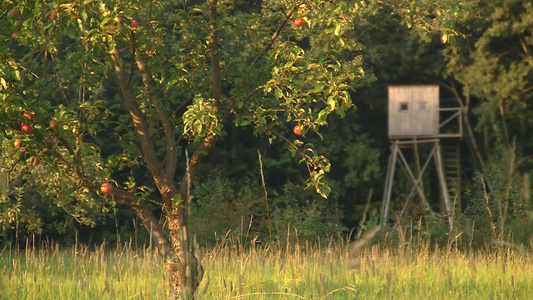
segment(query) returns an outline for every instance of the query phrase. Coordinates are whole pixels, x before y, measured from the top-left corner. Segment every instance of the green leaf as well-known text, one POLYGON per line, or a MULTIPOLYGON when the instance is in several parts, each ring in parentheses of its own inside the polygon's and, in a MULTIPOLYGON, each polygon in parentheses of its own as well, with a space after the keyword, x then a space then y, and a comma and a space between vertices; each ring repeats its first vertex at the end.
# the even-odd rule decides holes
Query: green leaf
POLYGON ((340 24, 337 24, 335 27, 334 35, 337 36, 339 36, 341 33, 342 28, 341 28, 340 24))
POLYGON ((173 198, 173 203, 174 205, 179 207, 182 203, 181 197, 180 194, 175 194, 173 198))
POLYGON ((70 26, 67 29, 67 36, 72 39, 75 39, 77 34, 76 33, 76 29, 75 31, 74 27, 70 26))
POLYGON ((329 109, 327 108, 325 108, 320 111, 316 120, 317 123, 321 125, 326 123, 327 119, 327 117, 329 114, 329 109))
POLYGON ((331 190, 331 188, 327 185, 326 185, 318 188, 317 191, 323 198, 327 199, 329 194, 330 194, 331 190))
POLYGON ((279 89, 275 89, 275 93, 274 93, 276 98, 279 99, 283 97, 283 91, 282 93, 281 89, 277 88, 279 89))
POLYGON ((317 83, 314 87, 314 92, 317 93, 321 92, 324 88, 325 87, 325 83, 321 82, 317 83))
POLYGON ((114 22, 112 21, 114 21, 112 17, 106 17, 101 21, 100 26, 102 28, 103 28, 108 25, 112 23, 114 22))
POLYGON ((336 103, 335 98, 334 96, 330 96, 329 98, 328 96, 327 102, 328 106, 330 110, 330 111, 334 111, 336 107, 336 103))
POLYGON ((336 28, 335 25, 336 24, 331 23, 329 24, 328 25, 325 30, 326 31, 324 32, 329 34, 334 32, 336 28))

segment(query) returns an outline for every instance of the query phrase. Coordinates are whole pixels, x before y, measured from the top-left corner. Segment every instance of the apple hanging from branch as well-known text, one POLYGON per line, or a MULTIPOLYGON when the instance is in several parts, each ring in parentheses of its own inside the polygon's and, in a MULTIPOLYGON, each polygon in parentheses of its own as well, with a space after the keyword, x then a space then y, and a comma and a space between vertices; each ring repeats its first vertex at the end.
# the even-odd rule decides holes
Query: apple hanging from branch
POLYGON ((298 124, 299 125, 295 125, 293 129, 294 134, 298 135, 302 135, 303 131, 302 127, 298 124))
POLYGON ((305 19, 301 18, 298 18, 294 20, 294 25, 297 27, 299 27, 305 24, 306 23, 305 19))
POLYGON ((106 182, 101 184, 101 188, 100 189, 102 193, 110 193, 112 191, 113 187, 110 183, 106 182))
POLYGON ((30 134, 32 130, 32 129, 31 125, 23 123, 21 123, 21 131, 27 134, 30 134))

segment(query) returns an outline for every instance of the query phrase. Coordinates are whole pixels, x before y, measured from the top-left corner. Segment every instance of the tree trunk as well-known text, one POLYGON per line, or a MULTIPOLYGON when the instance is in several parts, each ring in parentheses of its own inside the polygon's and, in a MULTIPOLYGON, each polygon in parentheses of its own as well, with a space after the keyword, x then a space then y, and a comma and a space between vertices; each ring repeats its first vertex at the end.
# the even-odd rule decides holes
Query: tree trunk
MULTIPOLYGON (((203 276, 203 270, 199 262, 199 256, 190 250, 192 245, 188 240, 188 234, 186 226, 186 217, 184 211, 184 205, 189 196, 189 186, 182 183, 190 181, 194 174, 190 172, 182 180, 179 192, 175 188, 172 177, 176 166, 164 168, 162 163, 157 158, 149 129, 144 115, 136 102, 134 93, 126 69, 120 56, 120 51, 116 47, 111 55, 119 82, 125 106, 132 117, 134 127, 143 153, 143 157, 149 171, 163 199, 163 207, 167 210, 166 219, 169 232, 168 238, 164 235, 157 220, 145 206, 138 204, 133 194, 124 190, 114 189, 112 194, 120 197, 132 206, 137 212, 147 230, 152 233, 159 251, 163 258, 165 269, 171 274, 171 283, 169 293, 169 299, 189 300, 194 298, 196 291, 203 276)), ((198 152, 210 149, 215 136, 208 136, 193 155, 192 168, 194 172, 205 152, 198 152)), ((155 102, 159 118, 163 124, 170 124, 168 117, 162 108, 155 102)), ((141 72, 146 76, 146 65, 139 60, 138 65, 141 72)), ((167 142, 167 150, 170 155, 175 155, 174 147, 169 147, 167 142)), ((172 134, 166 125, 167 131, 167 139, 174 141, 172 134)), ((145 86, 150 84, 149 80, 144 80, 145 86)), ((176 160, 169 159, 166 164, 176 160)))
MULTIPOLYGON (((198 287, 203 277, 203 267, 201 266, 200 259, 198 252, 198 245, 193 241, 189 241, 189 234, 185 223, 186 217, 184 205, 187 202, 184 200, 174 204, 172 208, 168 213, 167 220, 172 251, 179 257, 179 262, 177 265, 170 263, 165 267, 170 271, 172 279, 170 289, 169 299, 194 299, 198 287)), ((177 194, 181 199, 185 199, 184 195, 177 194)))

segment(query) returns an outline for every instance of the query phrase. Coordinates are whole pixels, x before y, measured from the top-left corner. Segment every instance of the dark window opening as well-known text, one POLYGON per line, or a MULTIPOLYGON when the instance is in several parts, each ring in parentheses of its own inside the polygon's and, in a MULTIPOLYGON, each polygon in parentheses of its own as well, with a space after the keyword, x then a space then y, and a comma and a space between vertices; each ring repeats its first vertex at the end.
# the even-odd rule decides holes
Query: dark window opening
POLYGON ((400 111, 407 111, 408 109, 408 102, 401 102, 400 105, 400 111))

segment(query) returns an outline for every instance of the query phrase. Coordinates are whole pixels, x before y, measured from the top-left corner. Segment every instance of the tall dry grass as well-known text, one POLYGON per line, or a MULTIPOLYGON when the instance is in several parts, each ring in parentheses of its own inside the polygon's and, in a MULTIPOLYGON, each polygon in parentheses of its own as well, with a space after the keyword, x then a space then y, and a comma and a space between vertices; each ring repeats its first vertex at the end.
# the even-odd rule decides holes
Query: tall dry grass
MULTIPOLYGON (((533 294, 533 263, 531 253, 519 251, 512 247, 501 247, 493 251, 467 253, 456 248, 436 249, 425 243, 402 243, 395 247, 370 246, 353 253, 353 246, 342 242, 332 242, 327 246, 317 243, 288 244, 284 246, 259 246, 256 242, 246 245, 225 241, 218 246, 203 253, 204 279, 199 288, 198 299, 530 299, 533 294)), ((1 299, 161 299, 166 297, 168 276, 163 272, 162 263, 154 249, 149 247, 135 250, 130 243, 114 249, 79 247, 63 249, 56 244, 36 248, 30 247, 18 251, 6 248, 0 252, 1 299)))

